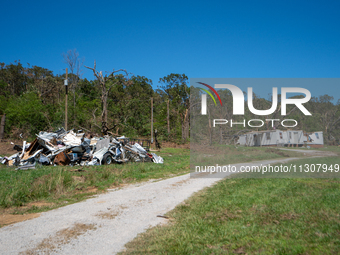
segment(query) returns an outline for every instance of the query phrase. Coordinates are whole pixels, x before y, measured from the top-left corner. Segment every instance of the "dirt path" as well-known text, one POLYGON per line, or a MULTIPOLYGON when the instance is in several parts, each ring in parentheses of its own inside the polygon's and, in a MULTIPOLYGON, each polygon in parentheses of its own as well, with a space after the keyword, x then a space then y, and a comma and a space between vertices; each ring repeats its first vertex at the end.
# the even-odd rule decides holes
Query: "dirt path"
MULTIPOLYGON (((151 181, 136 185, 130 185, 120 189, 110 190, 106 193, 76 204, 70 205, 47 212, 41 213, 40 217, 0 228, 0 254, 114 254, 124 249, 125 244, 150 227, 167 222, 164 218, 157 217, 157 215, 163 215, 188 198, 194 193, 217 182, 220 178, 190 178, 190 174, 159 181, 151 181)), ((269 160, 250 163, 234 164, 238 169, 242 166, 248 165, 273 164, 279 162, 283 163, 297 158, 287 158, 289 159, 269 160)), ((226 177, 229 173, 222 175, 209 175, 209 177, 226 177)))
POLYGON ((291 151, 295 151, 300 153, 304 153, 305 155, 312 156, 318 156, 322 157, 333 156, 337 156, 337 154, 330 151, 313 150, 305 149, 291 149, 279 148, 280 150, 291 151))

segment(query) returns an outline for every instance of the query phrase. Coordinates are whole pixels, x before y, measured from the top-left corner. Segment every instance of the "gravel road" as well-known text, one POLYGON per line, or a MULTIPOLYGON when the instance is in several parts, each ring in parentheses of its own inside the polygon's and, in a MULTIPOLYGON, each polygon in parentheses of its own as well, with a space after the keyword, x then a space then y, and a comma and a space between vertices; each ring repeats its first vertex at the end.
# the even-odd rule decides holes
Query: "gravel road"
MULTIPOLYGON (((118 189, 110 190, 106 193, 98 195, 85 201, 63 207, 47 212, 41 213, 40 217, 0 228, 0 254, 102 254, 114 254, 124 249, 125 244, 147 229, 158 224, 168 222, 164 219, 156 216, 163 215, 188 198, 194 193, 217 182, 220 178, 190 178, 190 174, 163 180, 151 181, 139 184, 131 185, 118 189)), ((289 158, 278 160, 269 160, 253 163, 234 164, 238 167, 244 165, 283 163, 297 158, 289 158)), ((229 174, 225 174, 217 177, 225 177, 229 174)))

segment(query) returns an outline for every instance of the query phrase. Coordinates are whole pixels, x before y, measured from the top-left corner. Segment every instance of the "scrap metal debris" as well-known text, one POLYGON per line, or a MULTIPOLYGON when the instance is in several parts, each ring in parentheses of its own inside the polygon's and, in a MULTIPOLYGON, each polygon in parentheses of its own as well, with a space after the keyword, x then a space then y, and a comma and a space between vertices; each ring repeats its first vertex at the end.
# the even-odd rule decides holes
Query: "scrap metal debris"
POLYGON ((72 130, 66 132, 63 128, 55 132, 40 132, 32 143, 28 143, 24 141, 22 146, 16 145, 13 147, 19 152, 11 156, 0 158, 0 163, 10 166, 18 166, 18 169, 33 169, 37 163, 43 165, 78 165, 82 166, 87 165, 107 165, 115 163, 136 162, 146 162, 163 163, 163 158, 153 153, 149 153, 147 149, 143 147, 138 143, 131 144, 128 138, 124 137, 116 137, 108 136, 91 138, 83 133, 76 133, 72 130))

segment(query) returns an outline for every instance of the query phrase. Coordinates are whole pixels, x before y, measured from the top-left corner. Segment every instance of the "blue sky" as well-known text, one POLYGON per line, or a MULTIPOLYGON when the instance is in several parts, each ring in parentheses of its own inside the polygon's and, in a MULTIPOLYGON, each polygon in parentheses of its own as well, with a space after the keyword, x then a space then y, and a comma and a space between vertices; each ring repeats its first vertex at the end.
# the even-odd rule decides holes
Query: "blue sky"
MULTIPOLYGON (((85 60, 84 64, 92 67, 95 59, 98 70, 109 71, 122 68, 136 75, 141 75, 153 80, 153 86, 157 87, 159 78, 172 73, 184 73, 190 78, 215 78, 219 77, 248 78, 260 77, 279 78, 295 78, 299 77, 318 78, 340 77, 340 1, 175 1, 52 1, 14 1, 2 1, 0 20, 2 24, 0 46, 0 62, 10 63, 20 59, 21 63, 35 65, 50 69, 56 74, 62 74, 67 66, 63 62, 62 53, 75 48, 85 60)), ((326 86, 322 88, 317 87, 307 88, 321 95, 327 93, 339 100, 340 86, 326 86)), ((255 88, 259 95, 267 96, 271 88, 255 88)), ((84 68, 83 77, 93 79, 92 72, 84 68)))

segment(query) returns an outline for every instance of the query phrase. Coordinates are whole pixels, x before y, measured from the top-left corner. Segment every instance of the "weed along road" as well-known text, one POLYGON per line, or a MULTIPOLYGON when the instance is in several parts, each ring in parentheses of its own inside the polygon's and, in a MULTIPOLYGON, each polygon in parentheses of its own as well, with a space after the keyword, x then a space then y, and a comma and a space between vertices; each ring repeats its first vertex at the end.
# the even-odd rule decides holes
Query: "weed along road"
MULTIPOLYGON (((85 201, 63 207, 47 212, 41 213, 40 217, 0 228, 0 254, 114 254, 123 250, 125 244, 147 229, 158 224, 166 224, 168 220, 163 215, 177 206, 194 193, 217 182, 220 178, 190 178, 190 173, 168 179, 144 182, 145 183, 129 185, 119 189, 109 190, 104 194, 98 195, 85 201)), ((282 163, 296 158, 283 159, 259 161, 254 163, 234 164, 238 169, 243 165, 260 165, 282 163)), ((227 177, 228 173, 219 177, 227 177)))

